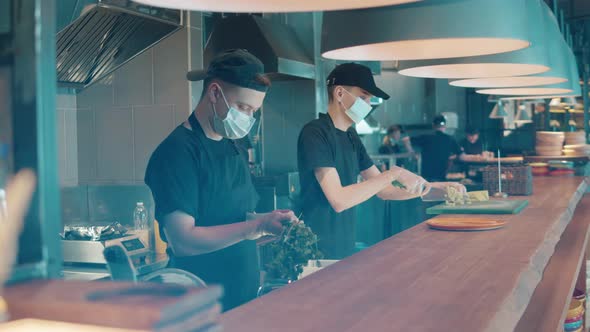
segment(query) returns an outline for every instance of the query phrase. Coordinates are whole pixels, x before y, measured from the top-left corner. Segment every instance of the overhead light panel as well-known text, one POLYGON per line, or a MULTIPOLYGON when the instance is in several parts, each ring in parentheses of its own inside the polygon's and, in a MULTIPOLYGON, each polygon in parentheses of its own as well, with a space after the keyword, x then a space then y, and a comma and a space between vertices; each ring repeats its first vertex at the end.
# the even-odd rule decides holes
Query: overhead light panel
POLYGON ((382 61, 451 58, 501 53, 522 49, 529 46, 529 34, 527 14, 526 0, 432 0, 399 6, 363 9, 359 10, 326 12, 323 17, 322 46, 322 55, 326 58, 351 61, 360 60, 382 61))
POLYGON ((185 10, 242 13, 277 12, 301 12, 322 11, 352 9, 376 7, 395 5, 420 1, 423 0, 294 0, 191 0, 132 0, 139 3, 152 6, 185 10))

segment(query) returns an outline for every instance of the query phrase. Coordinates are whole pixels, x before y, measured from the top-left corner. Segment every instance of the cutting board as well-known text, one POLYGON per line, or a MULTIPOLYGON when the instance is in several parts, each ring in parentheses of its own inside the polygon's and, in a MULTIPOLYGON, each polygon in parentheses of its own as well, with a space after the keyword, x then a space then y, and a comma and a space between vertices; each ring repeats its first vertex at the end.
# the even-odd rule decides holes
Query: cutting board
POLYGON ((426 224, 432 229, 448 231, 481 231, 497 229, 503 227, 507 221, 503 221, 486 218, 468 216, 464 217, 454 216, 456 217, 448 216, 437 216, 427 221, 426 224))
POLYGON ((426 210, 427 214, 502 214, 519 214, 528 204, 528 200, 489 200, 491 201, 479 202, 473 202, 472 204, 452 206, 448 206, 444 203, 431 207, 426 210))

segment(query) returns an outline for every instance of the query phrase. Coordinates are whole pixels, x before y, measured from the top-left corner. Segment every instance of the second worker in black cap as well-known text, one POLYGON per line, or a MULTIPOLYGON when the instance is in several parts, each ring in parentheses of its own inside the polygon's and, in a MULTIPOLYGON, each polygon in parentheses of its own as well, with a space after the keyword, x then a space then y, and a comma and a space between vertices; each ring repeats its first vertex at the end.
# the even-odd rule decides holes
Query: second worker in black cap
MULTIPOLYGON (((376 195, 385 200, 401 200, 419 197, 425 194, 432 188, 449 184, 430 183, 421 177, 396 166, 389 170, 381 173, 369 157, 353 125, 362 121, 371 111, 370 98, 374 96, 389 100, 389 95, 377 87, 369 68, 360 64, 346 63, 338 66, 328 75, 327 88, 329 101, 327 114, 320 114, 319 118, 308 123, 301 131, 298 142, 298 165, 300 175, 303 219, 319 237, 319 247, 327 259, 341 259, 355 252, 355 231, 356 217, 354 207, 376 195), (391 184, 396 180, 406 188, 401 189, 391 184), (364 180, 357 184, 357 179, 360 174, 364 180)), ((464 186, 459 189, 465 191, 464 186)))
POLYGON ((222 53, 213 59, 207 71, 195 71, 187 73, 187 78, 192 81, 204 80, 202 96, 194 111, 185 122, 181 124, 159 145, 150 158, 144 180, 150 188, 155 202, 155 214, 161 228, 160 233, 168 244, 171 266, 191 272, 208 283, 223 284, 225 291, 223 301, 224 309, 228 310, 254 298, 259 285, 259 271, 256 244, 253 240, 266 236, 280 235, 283 230, 282 222, 297 220, 292 211, 275 211, 247 221, 246 214, 254 211, 258 196, 252 183, 246 159, 234 141, 247 135, 255 121, 253 115, 261 106, 270 83, 263 73, 263 65, 256 57, 244 50, 232 50, 222 53))

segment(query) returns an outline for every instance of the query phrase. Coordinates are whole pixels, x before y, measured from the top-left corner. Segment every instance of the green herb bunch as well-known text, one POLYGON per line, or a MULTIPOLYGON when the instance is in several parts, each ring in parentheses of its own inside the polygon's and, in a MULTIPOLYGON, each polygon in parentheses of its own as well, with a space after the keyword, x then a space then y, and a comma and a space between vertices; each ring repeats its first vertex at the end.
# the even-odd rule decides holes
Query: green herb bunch
POLYGON ((303 223, 297 223, 288 226, 284 233, 283 237, 278 241, 268 245, 268 253, 271 258, 265 265, 265 270, 270 278, 292 280, 296 280, 309 260, 319 259, 323 256, 317 247, 318 239, 317 235, 313 233, 311 229, 303 223))

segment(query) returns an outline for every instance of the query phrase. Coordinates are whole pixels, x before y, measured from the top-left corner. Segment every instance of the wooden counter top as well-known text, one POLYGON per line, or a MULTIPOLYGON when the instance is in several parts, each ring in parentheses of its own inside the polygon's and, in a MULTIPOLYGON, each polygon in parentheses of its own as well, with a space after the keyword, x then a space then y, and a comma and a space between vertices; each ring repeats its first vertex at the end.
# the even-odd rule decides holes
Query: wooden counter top
POLYGON ((529 207, 517 215, 496 215, 491 217, 508 221, 507 226, 499 230, 484 232, 445 232, 430 230, 425 224, 421 224, 303 279, 222 315, 222 322, 225 331, 439 331, 512 331, 525 310, 561 235, 571 219, 574 209, 589 185, 582 177, 559 178, 535 178, 534 196, 529 196, 529 207))

